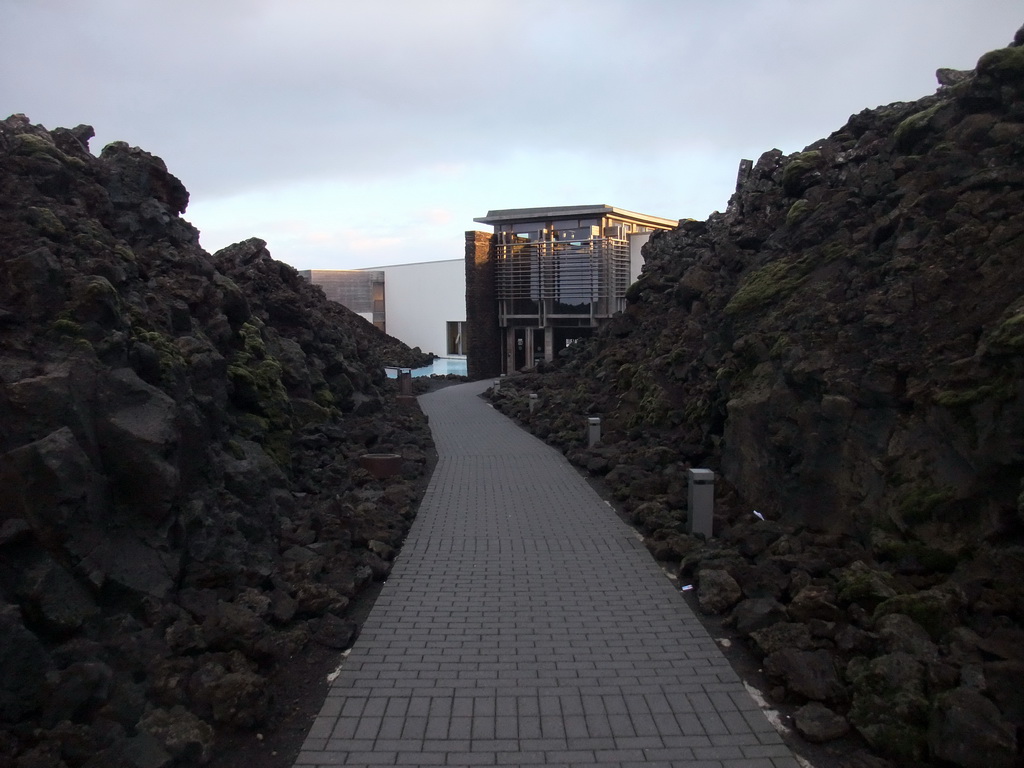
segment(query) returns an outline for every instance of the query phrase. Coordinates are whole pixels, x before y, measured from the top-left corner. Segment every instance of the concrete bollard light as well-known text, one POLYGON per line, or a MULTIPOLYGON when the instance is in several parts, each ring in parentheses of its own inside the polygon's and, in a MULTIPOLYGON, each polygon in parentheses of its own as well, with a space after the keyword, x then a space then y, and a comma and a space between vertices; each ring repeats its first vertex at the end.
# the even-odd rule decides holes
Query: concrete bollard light
POLYGON ((712 470, 704 469, 688 469, 688 511, 687 534, 700 534, 711 539, 713 533, 714 475, 712 470))
POLYGON ((402 396, 410 396, 413 394, 411 369, 402 369, 398 371, 399 394, 402 396))
POLYGON ((601 419, 598 417, 588 417, 588 447, 594 447, 601 439, 601 419))
POLYGON ((529 411, 531 414, 534 412, 538 402, 538 395, 534 393, 529 394, 529 411))
POLYGON ((495 379, 492 384, 494 393, 495 392, 499 392, 500 390, 500 379, 495 379))

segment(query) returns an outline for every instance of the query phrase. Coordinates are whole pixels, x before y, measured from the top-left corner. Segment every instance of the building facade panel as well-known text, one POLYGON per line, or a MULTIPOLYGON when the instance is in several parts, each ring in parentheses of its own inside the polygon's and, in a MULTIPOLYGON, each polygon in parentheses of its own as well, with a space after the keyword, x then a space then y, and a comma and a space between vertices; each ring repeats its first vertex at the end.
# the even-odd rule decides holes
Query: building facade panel
POLYGON ((385 305, 385 273, 379 270, 302 270, 299 274, 322 289, 328 299, 340 303, 381 329, 388 333, 385 305))

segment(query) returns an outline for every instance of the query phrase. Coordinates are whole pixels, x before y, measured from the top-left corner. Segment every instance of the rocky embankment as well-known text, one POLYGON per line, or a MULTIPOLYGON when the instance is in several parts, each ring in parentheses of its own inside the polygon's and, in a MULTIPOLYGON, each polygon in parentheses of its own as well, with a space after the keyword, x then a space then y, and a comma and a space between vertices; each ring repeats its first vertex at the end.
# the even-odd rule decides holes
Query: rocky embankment
POLYGON ((428 361, 325 297, 290 267, 271 258, 261 240, 245 241, 211 255, 201 249, 197 231, 182 218, 189 194, 159 158, 123 143, 108 145, 97 158, 88 149, 91 127, 46 131, 18 114, 0 123, 0 710, 0 762, 20 768, 162 767, 205 764, 217 756, 219 733, 270 726, 277 669, 313 643, 341 650, 358 630, 348 614, 349 604, 383 575, 415 512, 430 449, 429 432, 417 408, 398 407, 381 364, 422 365, 428 361), (362 454, 394 452, 404 457, 399 475, 381 479, 359 467, 362 454))
POLYGON ((1021 766, 1024 717, 1024 296, 1024 29, 1012 46, 983 55, 972 72, 941 70, 935 95, 860 112, 834 134, 790 156, 773 149, 742 168, 727 211, 652 237, 642 278, 630 289, 628 309, 599 334, 542 371, 510 377, 492 397, 495 403, 603 481, 644 534, 654 555, 673 563, 685 582, 696 582, 701 607, 726 617, 760 659, 776 700, 797 707, 796 729, 812 742, 846 739, 835 752, 840 763, 854 738, 876 755, 856 765, 999 767, 1021 766), (701 466, 717 471, 716 538, 706 542, 686 534, 686 468, 701 466), (603 443, 585 447, 585 417, 602 417, 603 443), (526 395, 537 392, 540 406, 530 414, 526 395))

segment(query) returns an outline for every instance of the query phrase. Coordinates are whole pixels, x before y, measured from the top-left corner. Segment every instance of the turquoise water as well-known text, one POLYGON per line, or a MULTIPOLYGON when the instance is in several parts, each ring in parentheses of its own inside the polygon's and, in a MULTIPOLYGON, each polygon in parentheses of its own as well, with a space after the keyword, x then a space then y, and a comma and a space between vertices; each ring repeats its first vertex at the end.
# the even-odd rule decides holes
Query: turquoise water
MULTIPOLYGON (((410 374, 414 377, 418 377, 436 375, 446 375, 450 374, 463 376, 467 376, 467 362, 465 358, 438 358, 429 366, 421 368, 412 369, 410 374)), ((386 373, 388 378, 397 378, 398 368, 386 368, 386 373)))

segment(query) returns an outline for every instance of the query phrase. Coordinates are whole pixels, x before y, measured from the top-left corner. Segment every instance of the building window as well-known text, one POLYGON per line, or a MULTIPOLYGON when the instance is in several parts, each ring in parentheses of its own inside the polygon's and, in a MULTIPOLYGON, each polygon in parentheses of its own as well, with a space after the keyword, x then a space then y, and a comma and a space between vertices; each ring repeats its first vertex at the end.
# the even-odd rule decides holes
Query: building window
POLYGON ((452 355, 466 355, 467 342, 466 329, 467 322, 462 321, 449 321, 447 324, 447 354, 452 355))

